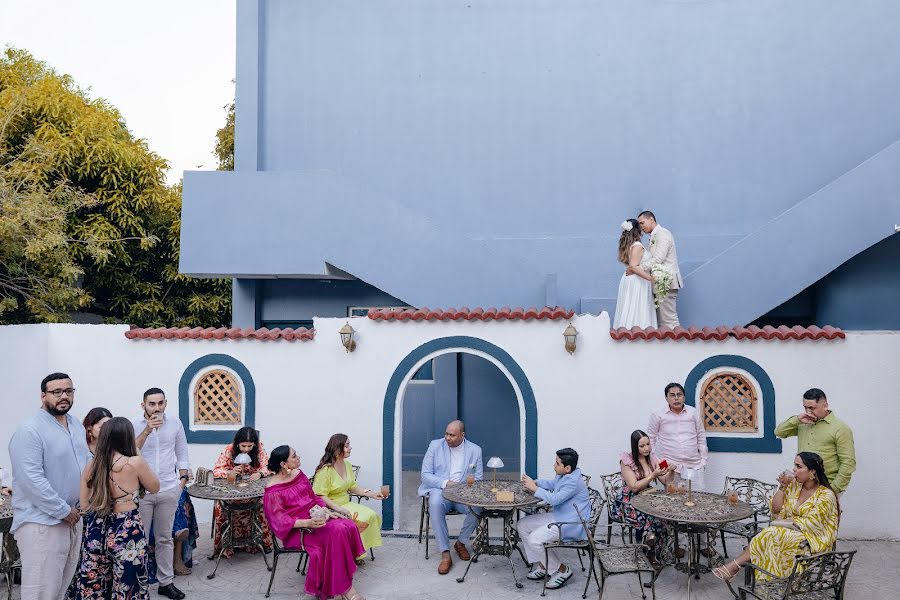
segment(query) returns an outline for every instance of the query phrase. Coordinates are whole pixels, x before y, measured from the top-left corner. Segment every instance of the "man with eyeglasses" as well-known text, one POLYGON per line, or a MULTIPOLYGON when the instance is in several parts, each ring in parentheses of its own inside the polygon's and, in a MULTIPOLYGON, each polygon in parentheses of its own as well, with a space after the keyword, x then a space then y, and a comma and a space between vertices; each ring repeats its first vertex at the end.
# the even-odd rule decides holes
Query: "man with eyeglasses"
POLYGON ((8 448, 12 466, 14 493, 12 497, 14 516, 11 530, 17 540, 22 564, 21 600, 57 600, 63 597, 76 571, 82 536, 82 523, 77 505, 79 498, 81 474, 90 458, 84 428, 78 420, 68 414, 73 405, 75 392, 71 378, 65 373, 52 373, 41 381, 41 408, 18 428, 10 440, 8 448))
POLYGON ((692 488, 696 490, 704 490, 704 473, 708 458, 705 428, 699 413, 694 407, 685 404, 685 391, 680 383, 669 383, 665 388, 666 407, 652 412, 649 421, 647 431, 653 453, 661 459, 665 459, 675 466, 679 478, 684 479, 690 476, 692 488))

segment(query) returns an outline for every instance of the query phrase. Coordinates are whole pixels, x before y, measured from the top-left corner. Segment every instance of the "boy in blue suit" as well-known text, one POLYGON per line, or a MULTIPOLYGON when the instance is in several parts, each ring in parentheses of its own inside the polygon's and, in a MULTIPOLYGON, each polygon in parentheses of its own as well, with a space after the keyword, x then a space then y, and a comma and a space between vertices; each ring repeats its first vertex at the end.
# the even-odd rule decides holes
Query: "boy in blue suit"
POLYGON ((453 509, 466 515, 465 520, 454 548, 461 560, 468 561, 470 557, 466 545, 477 524, 477 520, 468 507, 452 503, 444 499, 442 492, 444 488, 464 483, 469 474, 474 475, 475 480, 483 480, 482 452, 479 446, 465 439, 465 428, 462 421, 456 420, 448 424, 443 439, 438 439, 431 442, 423 460, 421 471, 421 484, 418 491, 419 496, 428 496, 431 525, 442 556, 438 569, 439 574, 447 574, 452 566, 452 561, 449 549, 449 536, 445 513, 453 509))
POLYGON ((539 479, 535 481, 527 475, 522 476, 523 485, 539 499, 551 505, 553 512, 530 515, 519 520, 517 527, 527 560, 531 563, 532 569, 526 577, 533 580, 542 580, 550 571, 551 575, 546 589, 559 589, 572 575, 572 571, 560 561, 556 549, 550 549, 548 556, 548 565, 544 566, 544 543, 558 539, 559 531, 556 527, 548 528, 550 522, 566 523, 562 528, 562 539, 567 540, 581 540, 586 538, 578 512, 586 519, 590 513, 590 503, 588 491, 580 470, 577 466, 579 454, 571 448, 565 448, 557 451, 554 466, 556 477, 552 480, 539 479))

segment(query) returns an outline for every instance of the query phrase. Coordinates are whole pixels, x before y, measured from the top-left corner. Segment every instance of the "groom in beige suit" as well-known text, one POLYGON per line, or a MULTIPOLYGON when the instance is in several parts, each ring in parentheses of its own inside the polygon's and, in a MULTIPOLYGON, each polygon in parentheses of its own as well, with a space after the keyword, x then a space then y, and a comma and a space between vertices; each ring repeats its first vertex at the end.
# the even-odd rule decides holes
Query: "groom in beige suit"
POLYGON ((675 242, 671 232, 657 223, 655 216, 651 211, 643 211, 638 217, 638 222, 643 232, 650 235, 649 252, 651 256, 646 265, 648 269, 656 264, 661 264, 674 274, 673 280, 669 292, 657 310, 658 326, 673 328, 680 325, 676 309, 677 294, 683 285, 678 263, 675 242))

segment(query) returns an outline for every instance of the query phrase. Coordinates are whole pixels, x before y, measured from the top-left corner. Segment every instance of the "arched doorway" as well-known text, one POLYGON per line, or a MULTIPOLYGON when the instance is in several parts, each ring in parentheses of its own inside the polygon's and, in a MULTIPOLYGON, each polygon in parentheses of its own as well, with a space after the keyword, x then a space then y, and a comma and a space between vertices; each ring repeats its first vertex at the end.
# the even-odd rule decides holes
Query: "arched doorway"
MULTIPOLYGON (((393 482, 393 492, 390 498, 382 504, 383 528, 393 530, 399 507, 395 500, 403 497, 403 485, 402 470, 403 460, 402 443, 404 398, 411 380, 420 369, 435 358, 450 354, 459 354, 477 357, 486 361, 502 373, 512 388, 518 405, 519 433, 519 456, 525 459, 519 464, 523 471, 536 472, 537 456, 537 413, 533 390, 522 369, 505 350, 482 339, 465 336, 456 336, 436 339, 421 345, 406 356, 396 368, 389 382, 385 395, 383 411, 383 481, 393 482)), ((435 437, 440 437, 444 431, 440 430, 435 437)), ((476 440, 483 446, 485 441, 476 440)), ((471 433, 471 423, 468 427, 471 433)))

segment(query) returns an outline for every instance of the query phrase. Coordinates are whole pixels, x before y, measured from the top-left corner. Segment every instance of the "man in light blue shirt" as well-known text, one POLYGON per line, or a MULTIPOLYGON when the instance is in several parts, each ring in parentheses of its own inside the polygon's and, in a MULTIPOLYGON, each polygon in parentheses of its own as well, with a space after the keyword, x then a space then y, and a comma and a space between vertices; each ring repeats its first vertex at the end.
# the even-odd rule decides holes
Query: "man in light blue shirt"
POLYGON ((73 405, 75 392, 71 378, 63 373, 52 373, 41 381, 41 409, 18 428, 12 437, 8 447, 13 473, 13 502, 14 516, 12 529, 19 547, 22 565, 21 600, 57 600, 63 596, 76 571, 82 537, 82 523, 77 506, 79 498, 81 474, 90 458, 84 428, 69 412, 73 405))

